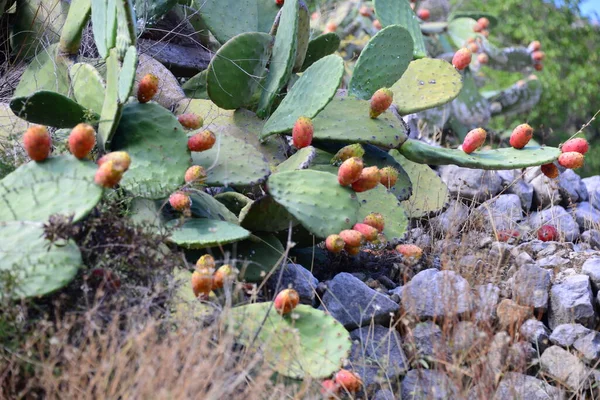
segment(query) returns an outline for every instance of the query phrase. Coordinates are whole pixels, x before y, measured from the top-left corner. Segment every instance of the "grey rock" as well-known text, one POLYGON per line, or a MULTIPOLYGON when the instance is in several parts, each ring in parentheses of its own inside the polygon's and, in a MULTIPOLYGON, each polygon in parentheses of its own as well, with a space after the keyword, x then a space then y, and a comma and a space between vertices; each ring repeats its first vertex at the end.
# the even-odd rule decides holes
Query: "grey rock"
POLYGON ((503 194, 485 202, 476 209, 473 214, 476 217, 482 218, 489 223, 485 224, 491 231, 494 227, 497 230, 515 229, 522 218, 522 211, 520 199, 516 194, 503 194))
POLYGON ((589 386, 590 382, 588 375, 588 371, 584 364, 580 361, 578 357, 572 354, 558 346, 551 346, 543 353, 540 359, 540 370, 563 384, 568 388, 575 391, 585 387, 589 386))
POLYGON ((455 355, 455 359, 459 359, 472 353, 476 353, 480 351, 483 344, 487 342, 489 338, 487 334, 478 328, 476 324, 470 321, 460 321, 454 328, 451 336, 448 341, 448 348, 451 353, 455 355))
POLYGON ((402 293, 404 289, 404 286, 399 286, 395 288, 388 291, 388 293, 393 301, 397 302, 395 303, 401 303, 402 293))
POLYGON ((541 312, 545 312, 548 305, 549 291, 551 284, 551 275, 549 271, 532 264, 522 265, 515 275, 512 291, 513 297, 518 304, 533 307, 541 312))
POLYGON ((417 324, 407 338, 407 349, 417 357, 431 360, 440 359, 446 359, 448 356, 448 350, 443 343, 442 336, 442 332, 438 325, 431 321, 426 321, 417 324))
POLYGON ((510 336, 504 331, 500 331, 495 334, 490 344, 486 358, 485 368, 488 374, 495 376, 503 371, 507 364, 507 359, 509 355, 509 348, 511 340, 510 336))
POLYGON ((283 272, 279 269, 271 276, 267 283, 269 289, 275 292, 285 288, 294 288, 299 294, 301 303, 308 304, 312 304, 317 286, 319 282, 312 274, 309 270, 298 264, 289 263, 283 268, 283 272), (281 283, 279 288, 276 288, 279 278, 281 272, 281 283))
MULTIPOLYGON (((524 265, 533 264, 536 262, 534 260, 528 253, 524 252, 520 252, 515 258, 515 264, 519 267, 523 267, 524 265)), ((513 252, 513 256, 514 254, 516 252, 513 252)))
POLYGON ((507 360, 507 365, 510 365, 514 367, 520 367, 524 370, 531 365, 532 361, 537 358, 538 354, 537 350, 533 347, 531 343, 527 342, 516 342, 511 345, 509 349, 507 360))
POLYGON ((437 235, 444 236, 457 234, 462 228, 468 219, 469 213, 469 208, 460 202, 454 200, 451 201, 449 207, 444 212, 430 220, 430 226, 437 235))
POLYGON ((590 278, 586 275, 577 275, 566 278, 561 284, 554 284, 551 289, 550 304, 548 315, 549 326, 552 330, 560 324, 571 323, 579 323, 587 327, 593 327, 595 322, 595 315, 593 303, 593 296, 590 283, 590 278))
POLYGON ((598 291, 600 288, 600 257, 592 257, 585 261, 582 267, 581 272, 586 275, 589 276, 592 287, 594 291, 598 291))
POLYGON ((507 372, 503 377, 497 388, 493 400, 562 400, 566 398, 566 394, 558 388, 552 386, 544 381, 531 376, 526 375, 515 372, 507 372))
POLYGON ((410 370, 402 381, 401 394, 401 399, 424 400, 438 400, 455 399, 459 397, 459 390, 453 382, 442 372, 430 370, 410 370))
POLYGON ((395 400, 396 398, 394 394, 391 390, 383 389, 377 391, 372 399, 375 400, 395 400))
POLYGON ((595 366, 600 360, 600 333, 594 331, 588 333, 588 334, 578 338, 573 344, 573 346, 583 357, 585 362, 593 366, 595 366))
POLYGON ((535 319, 529 319, 523 323, 520 328, 519 331, 525 340, 530 343, 541 353, 550 345, 549 335, 550 337, 550 331, 542 322, 535 319))
POLYGON ((559 191, 561 195, 563 205, 567 206, 570 204, 586 201, 589 199, 588 192, 585 184, 577 173, 570 169, 566 169, 559 175, 558 180, 559 191))
POLYGON ((596 230, 589 230, 582 233, 580 238, 582 242, 588 243, 592 248, 596 249, 600 249, 600 231, 596 230))
POLYGON ((589 201, 596 209, 600 209, 600 176, 595 176, 582 179, 582 181, 585 185, 589 195, 589 201))
POLYGON ((484 285, 480 285, 475 288, 474 298, 475 316, 475 320, 480 322, 489 321, 496 317, 496 308, 499 301, 500 289, 496 286, 492 284, 488 284, 484 285))
POLYGON ((542 174, 540 174, 529 182, 532 186, 534 190, 533 203, 539 207, 544 208, 558 203, 562 200, 557 183, 555 180, 549 178, 542 174))
POLYGON ((455 197, 469 199, 478 202, 482 202, 495 196, 502 190, 502 181, 495 171, 489 171, 466 168, 462 168, 454 165, 447 165, 440 168, 440 177, 448 187, 450 194, 455 197))
POLYGON ((600 211, 591 206, 590 202, 582 202, 575 205, 574 208, 575 218, 582 231, 584 231, 600 225, 600 211))
POLYGON ((521 205, 522 209, 527 212, 531 209, 533 202, 534 193, 534 189, 532 185, 527 183, 521 179, 519 179, 513 184, 507 188, 506 192, 512 194, 518 195, 521 205))
POLYGON ((568 324, 561 324, 554 328, 549 338, 552 343, 559 346, 564 347, 571 347, 576 340, 586 335, 592 331, 580 324, 572 323, 568 324))
POLYGON ((399 309, 399 305, 386 296, 371 289, 360 280, 348 273, 339 273, 330 281, 327 289, 322 299, 323 305, 319 308, 326 310, 347 329, 351 329, 362 326, 368 325, 372 322, 385 325, 390 319, 391 315, 396 313, 399 309))
POLYGON ((579 226, 571 215, 561 206, 552 206, 554 207, 538 212, 532 213, 528 222, 530 226, 537 230, 543 225, 550 224, 556 227, 560 234, 564 237, 566 241, 572 242, 576 241, 579 236, 579 226))
POLYGON ((470 285, 465 279, 453 271, 439 271, 435 269, 427 269, 416 274, 410 282, 406 285, 402 293, 402 304, 407 313, 419 317, 419 319, 429 319, 437 317, 451 317, 464 314, 471 311, 473 307, 471 300, 470 285))
POLYGON ((536 261, 536 265, 544 269, 554 270, 558 271, 570 267, 571 261, 558 255, 553 255, 541 258, 536 261))
POLYGON ((185 98, 185 94, 175 76, 162 64, 153 58, 143 53, 139 54, 139 62, 137 68, 133 93, 136 93, 139 82, 146 74, 150 73, 160 77, 159 82, 159 89, 157 93, 153 98, 153 101, 168 109, 172 108, 181 100, 185 98))

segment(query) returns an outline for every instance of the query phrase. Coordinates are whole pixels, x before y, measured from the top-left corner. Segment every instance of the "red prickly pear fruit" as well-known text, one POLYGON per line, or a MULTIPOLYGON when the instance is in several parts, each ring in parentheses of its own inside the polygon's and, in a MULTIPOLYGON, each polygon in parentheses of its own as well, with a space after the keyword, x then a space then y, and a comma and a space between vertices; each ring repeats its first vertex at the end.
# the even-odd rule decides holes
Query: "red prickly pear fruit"
POLYGON ((36 162, 44 161, 50 154, 52 142, 51 137, 46 127, 39 125, 34 125, 27 129, 23 136, 24 147, 29 157, 36 162))
POLYGON ((528 46, 528 51, 532 53, 536 51, 540 51, 541 49, 541 44, 540 42, 536 40, 537 41, 532 41, 528 46))
POLYGON ((282 6, 284 5, 284 1, 286 0, 275 0, 276 5, 281 7, 282 6))
POLYGON ((202 126, 204 122, 202 118, 198 115, 194 113, 186 113, 178 116, 177 118, 179 122, 184 128, 192 130, 198 129, 202 126))
POLYGON ((117 152, 112 152, 105 155, 100 158, 97 162, 99 166, 103 165, 106 161, 112 161, 116 167, 120 168, 124 172, 128 170, 131 163, 131 159, 128 153, 124 151, 115 151, 117 152))
POLYGON ((399 173, 394 167, 388 166, 379 170, 380 174, 380 183, 389 189, 393 187, 396 183, 399 175, 399 173))
POLYGON ((466 68, 471 62, 472 54, 470 50, 466 48, 460 48, 454 55, 452 61, 452 65, 458 70, 462 70, 466 68))
POLYGON ((561 150, 563 153, 570 152, 577 152, 581 154, 585 155, 589 149, 589 145, 586 139, 582 138, 575 138, 570 140, 569 140, 562 145, 561 150))
POLYGON ((421 259, 423 252, 421 248, 415 245, 411 244, 400 244, 395 248, 398 253, 403 256, 404 262, 409 265, 414 265, 421 259))
POLYGON ((212 269, 206 268, 201 267, 196 269, 193 273, 191 277, 191 281, 192 287, 193 292, 196 297, 202 296, 204 298, 208 297, 213 285, 213 276, 212 269))
POLYGON ((338 181, 340 185, 345 186, 352 184, 358 180, 361 176, 364 166, 363 161, 357 157, 353 157, 348 159, 342 163, 338 170, 338 181))
POLYGON ((190 151, 197 152, 208 150, 212 148, 216 141, 216 136, 212 131, 208 130, 203 131, 195 134, 188 139, 188 147, 190 151))
POLYGON ((356 143, 357 144, 353 144, 345 146, 336 153, 332 160, 332 163, 343 162, 350 158, 355 157, 361 158, 364 156, 365 152, 363 148, 360 144, 356 143))
POLYGON ((109 160, 100 165, 97 170, 94 179, 96 184, 103 187, 108 188, 112 188, 116 186, 120 181, 123 175, 124 170, 113 161, 109 160))
POLYGON ((379 169, 375 166, 371 167, 365 168, 362 169, 359 179, 352 183, 352 189, 356 192, 362 192, 370 190, 376 187, 380 183, 381 179, 379 169))
POLYGON ((535 63, 533 66, 535 70, 540 71, 544 70, 543 69, 543 65, 540 63, 535 63))
POLYGON ((489 61, 489 56, 485 53, 480 53, 477 58, 479 63, 482 64, 487 64, 489 61))
POLYGON ((514 128, 509 141, 511 146, 516 149, 520 149, 524 148, 527 144, 533 137, 533 129, 530 125, 526 124, 522 124, 514 128))
POLYGON ((299 304, 300 300, 299 294, 296 290, 287 288, 283 290, 276 295, 274 302, 274 307, 277 311, 279 313, 283 315, 290 312, 299 304))
POLYGON ((364 243, 365 239, 362 233, 358 231, 349 229, 348 230, 344 230, 339 233, 339 235, 344 241, 346 246, 355 247, 360 247, 364 243))
POLYGON ((581 168, 584 164, 584 155, 578 152, 565 152, 560 155, 558 159, 559 164, 564 167, 570 169, 576 169, 581 168))
POLYGON ((472 53, 477 53, 479 50, 479 46, 475 43, 470 43, 465 47, 472 53))
POLYGON ((489 31, 484 29, 485 30, 483 30, 480 32, 482 36, 484 36, 486 38, 490 37, 489 36, 489 31))
POLYGON ((476 32, 482 32, 480 31, 484 30, 483 26, 480 25, 482 24, 477 23, 473 25, 473 31, 476 32))
POLYGON ((362 385, 362 381, 358 374, 348 370, 344 369, 340 369, 335 375, 335 382, 343 388, 349 392, 352 393, 359 391, 362 385))
POLYGON ((292 133, 292 137, 294 146, 299 149, 306 147, 311 145, 313 137, 314 129, 313 124, 310 118, 304 117, 299 117, 296 121, 293 128, 292 133))
POLYGON ((485 17, 480 17, 477 22, 483 29, 487 29, 488 28, 490 23, 489 19, 485 17))
POLYGON ((90 124, 81 123, 74 127, 69 136, 68 140, 70 152, 78 159, 83 159, 91 152, 96 143, 96 133, 94 129, 90 124))
POLYGON ((541 166, 541 172, 546 176, 551 179, 557 178, 559 175, 559 171, 556 165, 552 163, 550 163, 541 166))
POLYGON ((211 290, 214 290, 223 288, 225 281, 231 279, 233 275, 233 269, 230 264, 226 264, 218 268, 215 272, 213 276, 211 290))
POLYGON ((507 242, 513 238, 518 238, 520 235, 519 231, 515 230, 502 230, 497 232, 497 237, 498 241, 503 242, 507 242))
POLYGON ((206 254, 202 256, 197 260, 196 265, 199 268, 207 268, 213 270, 215 269, 215 261, 214 257, 208 254, 206 254))
POLYGON ((531 54, 531 58, 535 61, 539 62, 543 60, 545 57, 545 53, 542 51, 535 51, 531 54))
POLYGON ((483 145, 486 139, 487 133, 484 129, 480 128, 476 128, 467 133, 464 140, 462 145, 462 149, 465 153, 470 154, 475 151, 483 145))
POLYGON ((342 251, 344 249, 345 243, 341 236, 334 234, 327 236, 326 241, 327 242, 325 242, 327 250, 333 253, 338 253, 342 251))
POLYGON ((172 208, 178 211, 183 211, 189 209, 191 206, 191 200, 189 196, 183 192, 176 192, 171 194, 169 198, 169 202, 172 208))
POLYGON ((364 224, 371 226, 375 228, 380 232, 382 232, 383 231, 385 226, 384 219, 382 215, 378 213, 373 213, 369 214, 364 218, 363 223, 364 224))
POLYGON ((337 29, 338 28, 336 23, 332 21, 331 21, 327 23, 324 32, 326 33, 335 32, 337 29))
POLYGON ((200 166, 195 165, 187 169, 184 178, 186 183, 193 183, 202 184, 206 180, 207 174, 204 168, 200 166))
POLYGON ((365 5, 359 9, 360 16, 361 15, 365 17, 370 17, 372 14, 372 8, 365 5))
POLYGON ((159 83, 158 77, 152 74, 147 74, 140 80, 137 93, 138 102, 145 103, 151 100, 155 96, 158 91, 158 87, 159 83))
POLYGON ((554 226, 550 225, 543 225, 543 226, 539 228, 537 233, 538 239, 544 242, 551 241, 557 241, 559 238, 559 234, 557 230, 554 226))
POLYGON ((378 229, 375 228, 369 225, 362 223, 358 223, 354 225, 353 230, 360 232, 368 242, 372 242, 378 239, 378 235, 379 233, 378 229))
POLYGON ((373 22, 373 26, 376 30, 380 30, 382 29, 382 25, 380 21, 377 19, 376 18, 373 22))
POLYGON ((350 246, 346 245, 344 248, 349 255, 354 256, 359 254, 361 250, 361 247, 359 246, 353 247, 355 246, 350 246))
POLYGON ((388 88, 381 88, 374 93, 370 101, 370 118, 376 118, 388 109, 391 105, 393 101, 393 92, 388 88))
POLYGON ((340 386, 333 380, 329 379, 322 381, 320 391, 323 397, 327 399, 334 399, 338 398, 338 395, 340 391, 340 386))
POLYGON ((417 15, 421 20, 426 21, 430 18, 430 11, 427 9, 423 8, 418 10, 417 15))

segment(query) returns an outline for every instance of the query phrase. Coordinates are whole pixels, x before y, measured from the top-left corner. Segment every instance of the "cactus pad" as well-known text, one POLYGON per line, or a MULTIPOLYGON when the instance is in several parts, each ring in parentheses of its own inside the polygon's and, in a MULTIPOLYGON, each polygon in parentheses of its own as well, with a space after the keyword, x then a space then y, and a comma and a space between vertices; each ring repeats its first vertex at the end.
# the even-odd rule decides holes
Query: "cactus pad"
POLYGON ((402 75, 407 68, 412 59, 413 49, 413 41, 408 31, 399 25, 390 25, 380 31, 374 36, 369 41, 362 51, 355 65, 349 85, 349 93, 363 100, 369 100, 378 89, 392 86, 402 75))
POLYGON ((559 148, 549 147, 527 146, 523 149, 505 148, 493 150, 477 151, 468 155, 462 150, 437 147, 432 146, 420 141, 409 139, 399 148, 399 152, 405 157, 413 162, 437 165, 453 164, 461 167, 490 170, 501 170, 516 169, 546 164, 551 163, 557 160, 560 153, 559 148))
POLYGON ((91 0, 92 14, 92 23, 94 40, 99 53, 102 58, 107 58, 109 54, 109 50, 114 46, 116 37, 117 28, 116 5, 116 0, 91 0))
POLYGON ((340 84, 344 71, 343 61, 339 56, 331 55, 319 60, 306 70, 290 91, 264 126, 260 137, 263 139, 273 134, 291 131, 297 119, 302 116, 313 118, 322 110, 323 110, 335 95, 336 91, 340 84))
POLYGON ((83 63, 78 63, 73 65, 69 71, 72 84, 74 97, 78 104, 93 111, 98 114, 100 114, 102 109, 104 99, 105 85, 100 74, 91 64, 83 63))
POLYGON ((232 322, 231 329, 239 335, 237 339, 240 343, 256 350, 261 350, 266 360, 276 371, 285 376, 296 379, 301 379, 307 376, 318 379, 329 376, 341 368, 351 349, 351 342, 348 332, 332 317, 324 312, 307 305, 299 305, 288 315, 280 316, 270 303, 257 303, 233 308, 228 314, 223 315, 232 322))
POLYGON ((250 236, 250 232, 239 226, 230 222, 201 218, 194 218, 185 221, 182 226, 177 226, 180 221, 174 220, 167 223, 167 227, 175 227, 169 239, 172 242, 183 248, 190 249, 198 249, 217 246, 235 242, 246 239, 250 236))
POLYGON ((480 34, 476 33, 473 29, 477 22, 476 20, 468 17, 460 17, 462 18, 457 18, 451 21, 448 26, 448 34, 455 46, 455 47, 460 48, 465 46, 469 38, 482 37, 480 34))
POLYGON ((387 239, 391 241, 395 241, 401 239, 405 232, 408 226, 408 219, 401 204, 392 192, 388 191, 383 185, 379 184, 375 188, 365 192, 357 193, 360 204, 359 217, 360 222, 370 213, 378 213, 382 214, 385 222, 385 226, 383 232, 387 239))
POLYGON ((280 172, 304 169, 308 168, 316 155, 316 150, 313 146, 309 146, 299 150, 287 160, 280 164, 276 168, 276 172, 280 172))
POLYGON ((241 33, 256 31, 258 26, 258 9, 256 0, 230 0, 212 1, 194 0, 194 8, 198 9, 202 18, 214 36, 220 43, 224 43, 233 37, 241 33))
POLYGON ((531 109, 539 102, 542 92, 542 83, 534 76, 518 82, 509 88, 501 92, 496 96, 492 97, 489 101, 497 103, 501 106, 499 111, 502 115, 507 116, 525 112, 531 109))
POLYGON ((257 88, 271 53, 272 37, 266 33, 248 32, 233 37, 221 47, 212 59, 207 71, 207 93, 211 100, 219 107, 225 109, 234 109, 246 106, 257 88))
POLYGON ((268 33, 272 26, 276 16, 280 9, 277 5, 275 1, 269 0, 256 0, 258 9, 258 31, 268 33))
POLYGON ((124 104, 130 95, 134 84, 137 66, 138 66, 138 55, 135 46, 129 46, 125 54, 120 70, 118 82, 118 100, 120 104, 124 104))
POLYGON ((236 261, 236 266, 240 271, 239 277, 249 282, 261 282, 264 278, 266 273, 270 272, 280 264, 284 259, 285 250, 278 238, 271 234, 265 234, 263 235, 253 235, 248 239, 231 245, 231 254, 236 261))
POLYGON ((305 71, 309 67, 317 61, 324 57, 334 53, 339 47, 341 40, 337 34, 333 32, 329 32, 321 35, 311 40, 309 43, 306 56, 302 66, 301 71, 305 71))
POLYGON ((461 76, 450 63, 443 60, 425 58, 418 60, 412 61, 400 80, 397 81, 391 88, 394 93, 394 103, 397 107, 400 114, 405 115, 442 105, 454 99, 460 92, 462 87, 461 76))
POLYGON ((241 226, 251 231, 276 232, 290 228, 290 221, 292 227, 299 223, 284 207, 275 201, 272 197, 267 195, 255 201, 244 208, 239 215, 241 226))
POLYGON ((415 58, 422 58, 427 56, 425 45, 419 22, 414 12, 411 8, 409 2, 405 0, 374 0, 375 13, 384 28, 390 25, 399 25, 405 28, 411 35, 413 39, 414 45, 413 53, 415 58))
POLYGON ((214 198, 226 207, 230 211, 237 216, 241 214, 240 213, 247 205, 252 203, 254 201, 243 194, 231 191, 229 192, 225 192, 215 195, 214 198))
POLYGON ((109 146, 113 136, 115 134, 123 108, 122 104, 119 100, 119 76, 120 66, 116 49, 111 49, 110 54, 106 61, 106 87, 105 96, 97 132, 98 144, 101 150, 105 150, 109 146))
POLYGON ((273 174, 268 181, 268 190, 275 200, 289 211, 292 215, 298 219, 303 226, 316 236, 322 238, 345 229, 349 229, 356 223, 359 206, 355 193, 349 188, 340 186, 337 181, 337 176, 326 172, 310 170, 297 170, 273 174))
POLYGON ((489 56, 489 60, 488 67, 509 72, 523 72, 534 65, 531 57, 531 55, 526 47, 512 47, 500 49, 495 49, 491 44, 487 44, 484 48, 489 56), (490 52, 490 50, 497 50, 497 52, 490 52))
POLYGON ((420 27, 422 32, 425 34, 439 34, 445 32, 448 26, 448 22, 429 22, 427 23, 422 23, 420 27))
POLYGON ((463 87, 459 95, 451 104, 452 114, 455 119, 469 130, 483 126, 487 126, 491 117, 491 113, 489 103, 480 93, 473 76, 469 70, 465 70, 463 80, 463 87))
POLYGON ((449 18, 451 20, 462 18, 469 18, 477 21, 478 20, 483 17, 487 18, 489 21, 489 29, 493 28, 498 24, 498 20, 496 16, 492 14, 487 13, 478 11, 457 11, 452 14, 449 18))
POLYGON ((0 221, 46 221, 52 214, 59 214, 74 217, 74 221, 79 221, 89 213, 101 199, 103 190, 93 182, 97 167, 93 162, 81 161, 72 156, 50 157, 42 163, 30 162, 21 166, 0 181, 0 221))
POLYGON ((91 0, 73 0, 70 4, 68 14, 61 32, 60 41, 60 51, 67 54, 76 55, 79 49, 83 31, 89 20, 91 9, 91 0))
POLYGON ((237 216, 230 211, 226 206, 205 192, 198 190, 187 190, 191 200, 191 210, 192 216, 199 218, 206 218, 228 222, 236 224, 239 224, 237 216))
POLYGON ((65 95, 69 95, 69 79, 68 66, 64 58, 56 56, 58 49, 58 44, 54 44, 41 50, 30 63, 25 70, 13 95, 15 97, 20 97, 27 96, 39 90, 46 90, 56 92, 65 95))
POLYGON ((0 298, 6 295, 16 299, 41 296, 52 292, 65 286, 74 278, 82 264, 82 257, 76 244, 71 241, 51 245, 45 240, 43 225, 35 223, 14 221, 14 222, 0 222, 0 276, 0 298))
POLYGON ((297 39, 297 44, 296 55, 292 71, 296 72, 300 71, 305 59, 310 39, 310 14, 307 5, 301 0, 299 2, 298 24, 297 39))
POLYGON ((209 99, 207 91, 207 76, 208 70, 204 70, 196 75, 189 79, 181 86, 186 96, 191 99, 209 99))
POLYGON ((132 160, 130 168, 121 181, 121 186, 136 195, 153 199, 159 199, 167 196, 183 184, 185 172, 190 165, 190 155, 187 145, 187 136, 177 119, 167 110, 155 103, 131 103, 124 106, 123 117, 118 126, 112 145, 112 150, 122 150, 128 152, 132 160))

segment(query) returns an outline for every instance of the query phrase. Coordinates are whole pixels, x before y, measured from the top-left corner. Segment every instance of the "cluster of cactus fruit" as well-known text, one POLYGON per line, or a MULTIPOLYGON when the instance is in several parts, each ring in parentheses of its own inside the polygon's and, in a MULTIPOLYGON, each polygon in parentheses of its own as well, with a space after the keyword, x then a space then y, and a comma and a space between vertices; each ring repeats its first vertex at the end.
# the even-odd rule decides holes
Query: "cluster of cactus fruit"
MULTIPOLYGON (((442 148, 414 139, 402 117, 452 104, 473 86, 471 49, 467 59, 454 50, 452 63, 427 48, 432 40, 441 40, 451 50, 450 42, 466 41, 465 24, 489 54, 489 65, 513 64, 523 69, 522 51, 505 51, 491 47, 476 20, 464 15, 440 26, 427 25, 428 16, 421 10, 419 20, 407 0, 377 0, 359 13, 375 27, 357 60, 345 62, 338 54, 340 23, 317 29, 303 0, 245 0, 232 9, 227 2, 206 2, 199 15, 220 45, 207 70, 188 80, 183 87, 189 97, 178 102, 173 113, 153 101, 163 77, 150 75, 140 78, 137 96, 131 96, 137 61, 134 9, 130 1, 81 0, 72 2, 59 47, 36 58, 25 73, 10 106, 15 114, 30 122, 63 129, 77 125, 67 142, 76 159, 62 155, 49 157, 50 137, 46 128, 32 127, 24 137, 25 149, 39 165, 25 164, 1 181, 0 243, 13 235, 18 226, 34 220, 38 225, 25 233, 39 236, 40 224, 55 214, 72 215, 75 222, 85 217, 99 202, 105 189, 117 187, 134 198, 131 214, 160 216, 153 221, 155 229, 169 231, 171 243, 195 258, 198 250, 215 253, 236 242, 238 255, 217 269, 215 259, 204 254, 187 278, 195 296, 203 300, 230 280, 259 281, 281 262, 282 242, 290 227, 297 247, 321 243, 333 253, 357 254, 366 242, 397 243, 402 239, 409 218, 423 218, 445 209, 449 191, 428 165, 453 164, 469 168, 513 169, 558 163, 575 168, 585 152, 580 141, 567 143, 561 149, 528 144, 521 137, 512 148, 476 151, 486 139, 483 128, 467 136, 461 148, 442 148), (106 79, 86 61, 74 63, 83 28, 91 17, 96 46, 106 65, 106 79), (44 205, 33 217, 18 200, 24 184, 43 181, 48 184, 36 186, 32 204, 43 198, 44 205), (94 147, 99 153, 97 164, 86 160, 94 147), (226 188, 214 197, 204 187, 226 188), (224 23, 235 11, 237 24, 224 23), (344 79, 346 66, 353 67, 350 79, 344 79), (29 80, 33 73, 42 74, 45 80, 29 80)), ((258 336, 264 346, 269 345, 268 334, 291 328, 299 332, 294 342, 278 349, 299 363, 273 366, 284 375, 300 378, 306 374, 323 379, 338 370, 349 349, 348 333, 322 311, 298 303, 289 290, 273 306, 281 313, 269 314, 269 302, 235 307, 231 318, 243 333, 240 342, 252 346, 258 336), (261 327, 246 323, 270 318, 272 331, 257 333, 261 327), (328 340, 315 341, 315 326, 327 327, 328 340), (326 355, 327 362, 314 363, 313 355, 326 355), (289 306, 300 318, 290 318, 289 306)), ((52 248, 53 253, 24 274, 18 272, 16 297, 42 296, 67 284, 81 266, 81 256, 72 243, 66 248, 52 248), (58 277, 49 285, 35 278, 41 275, 58 277)), ((14 271, 32 265, 29 257, 8 257, 0 244, 0 269, 14 271)), ((532 79, 514 94, 498 93, 492 100, 509 108, 535 84, 532 79)), ((396 249, 408 264, 417 262, 423 253, 414 246, 399 244, 396 249)), ((330 387, 351 391, 358 387, 338 372, 330 387)))

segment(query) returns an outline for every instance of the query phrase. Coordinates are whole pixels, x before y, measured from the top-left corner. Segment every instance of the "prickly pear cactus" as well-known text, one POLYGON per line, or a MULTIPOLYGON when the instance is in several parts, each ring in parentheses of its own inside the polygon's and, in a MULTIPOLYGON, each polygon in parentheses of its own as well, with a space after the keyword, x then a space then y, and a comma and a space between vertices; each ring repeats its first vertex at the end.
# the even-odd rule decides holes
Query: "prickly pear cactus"
POLYGON ((413 10, 411 9, 410 4, 407 0, 374 0, 374 6, 377 17, 383 27, 391 25, 399 25, 405 28, 411 35, 413 39, 414 45, 413 53, 415 58, 422 58, 427 56, 424 40, 417 18, 413 10))
POLYGON ((179 220, 173 220, 167 223, 167 228, 173 228, 172 234, 169 238, 170 241, 185 249, 198 249, 218 246, 243 240, 250 236, 250 232, 236 224, 231 222, 201 218, 193 218, 186 220, 181 226, 179 220))
POLYGON ((245 207, 238 216, 242 227, 252 231, 273 232, 278 232, 297 225, 298 221, 281 205, 275 201, 273 197, 269 196, 264 196, 245 207))
POLYGON ((236 266, 240 271, 239 278, 251 282, 260 282, 265 278, 266 274, 273 270, 285 261, 285 250, 280 240, 272 234, 261 233, 263 234, 254 234, 247 239, 236 243, 225 248, 226 253, 228 250, 235 260, 236 266))
POLYGON ((362 221, 368 214, 376 212, 383 215, 385 222, 385 227, 383 232, 386 238, 391 241, 396 241, 402 238, 408 226, 408 218, 401 204, 393 193, 387 190, 384 186, 380 184, 373 189, 365 192, 357 193, 358 198, 361 205, 359 212, 359 221, 362 221))
POLYGON ((91 64, 83 63, 75 63, 69 71, 73 90, 74 99, 82 106, 91 110, 99 115, 101 113, 104 100, 105 84, 100 74, 91 64))
POLYGON ((306 55, 300 72, 304 71, 317 61, 324 57, 334 53, 339 48, 341 40, 339 36, 335 33, 331 32, 329 33, 325 33, 309 41, 306 55))

